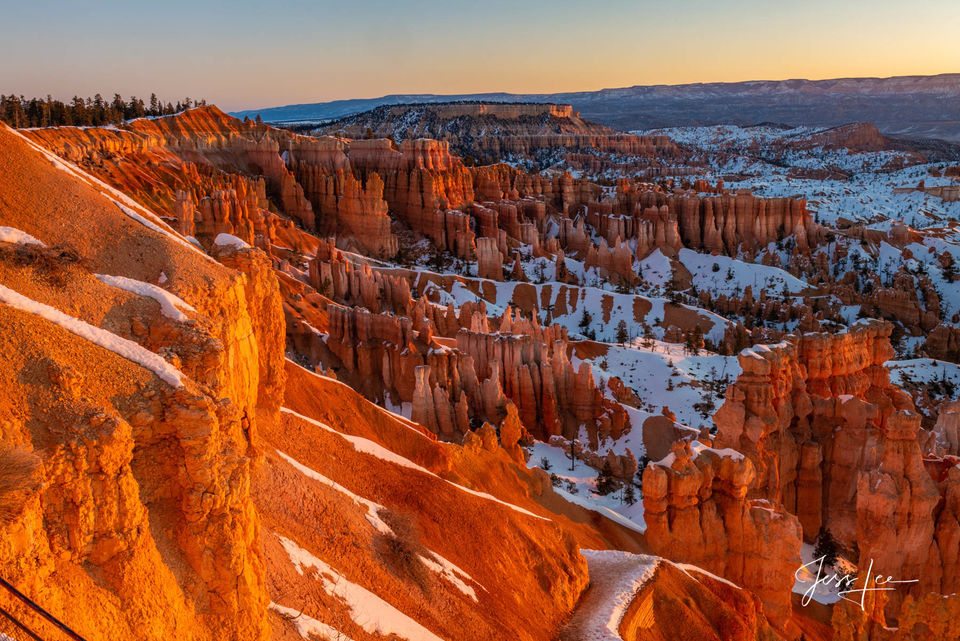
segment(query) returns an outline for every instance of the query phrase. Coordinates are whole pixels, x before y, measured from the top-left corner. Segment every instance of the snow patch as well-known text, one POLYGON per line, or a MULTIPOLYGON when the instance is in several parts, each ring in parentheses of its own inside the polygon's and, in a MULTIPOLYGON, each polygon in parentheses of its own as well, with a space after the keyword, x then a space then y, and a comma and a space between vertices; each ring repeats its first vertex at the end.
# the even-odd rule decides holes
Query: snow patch
POLYGON ((298 413, 288 408, 282 407, 281 411, 334 434, 349 442, 356 451, 374 456, 380 459, 400 466, 418 471, 432 476, 436 476, 433 472, 397 454, 377 443, 369 439, 340 432, 321 422, 298 413))
POLYGON ((300 574, 304 574, 304 567, 316 570, 318 579, 327 593, 342 600, 351 612, 353 621, 368 633, 384 636, 396 635, 411 641, 442 641, 439 637, 367 589, 346 579, 341 573, 288 538, 278 535, 279 540, 300 574))
POLYGON ((464 581, 463 579, 476 583, 469 574, 448 560, 433 551, 428 551, 430 558, 421 555, 420 558, 427 568, 440 575, 461 592, 471 598, 473 601, 478 602, 475 590, 464 581))
POLYGON ((501 500, 489 494, 468 488, 447 480, 407 459, 368 439, 342 433, 320 422, 297 413, 287 408, 282 408, 283 412, 293 415, 314 425, 334 433, 351 443, 357 451, 375 456, 381 459, 434 477, 462 491, 484 499, 498 503, 513 510, 538 519, 549 521, 550 519, 540 516, 523 508, 501 500))
POLYGON ((52 307, 26 297, 0 284, 0 301, 24 312, 39 316, 70 332, 149 370, 174 388, 183 387, 182 374, 178 369, 156 354, 129 340, 68 315, 52 307))
POLYGON ((190 320, 181 310, 182 309, 192 312, 196 311, 193 307, 175 295, 157 286, 141 281, 121 276, 116 276, 97 274, 97 279, 108 285, 140 296, 152 298, 160 304, 162 313, 167 317, 179 322, 190 320))
POLYGON ((228 246, 233 247, 238 250, 251 248, 250 245, 238 237, 227 233, 219 233, 214 240, 214 244, 218 246, 228 246))
POLYGON ((387 536, 393 535, 393 529, 379 517, 379 512, 384 506, 359 496, 341 485, 294 459, 280 450, 276 450, 277 454, 302 474, 325 485, 343 494, 367 511, 366 518, 371 525, 380 533, 387 536))
POLYGON ((351 639, 332 626, 321 622, 297 610, 271 602, 268 607, 275 611, 294 625, 301 638, 306 639, 310 639, 316 636, 329 640, 346 641, 353 641, 351 639))
POLYGON ((23 245, 38 245, 45 248, 44 243, 27 233, 15 228, 10 227, 0 226, 0 242, 23 245))

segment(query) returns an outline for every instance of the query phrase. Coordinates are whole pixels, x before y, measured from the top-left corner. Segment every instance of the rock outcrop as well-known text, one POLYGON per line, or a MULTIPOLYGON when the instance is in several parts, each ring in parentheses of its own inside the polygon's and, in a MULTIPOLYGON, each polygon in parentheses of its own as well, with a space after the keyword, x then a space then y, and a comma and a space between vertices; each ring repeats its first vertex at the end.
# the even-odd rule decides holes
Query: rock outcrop
POLYGON ((694 441, 678 443, 666 459, 648 464, 643 476, 644 517, 647 524, 646 539, 654 553, 676 561, 691 563, 704 568, 756 593, 763 600, 765 613, 777 626, 783 626, 790 617, 790 591, 794 581, 794 573, 800 564, 801 530, 799 521, 777 504, 747 498, 756 477, 751 461, 733 450, 714 450, 694 441))
POLYGON ((903 393, 891 386, 883 363, 893 354, 888 341, 890 326, 871 321, 840 334, 808 334, 776 346, 754 348, 739 354, 742 376, 727 390, 726 401, 713 417, 718 429, 714 443, 718 447, 731 447, 743 452, 753 461, 759 475, 754 495, 783 504, 801 519, 806 537, 813 537, 824 523, 846 543, 854 541, 856 530, 855 490, 858 472, 870 466, 871 444, 876 442, 879 424, 895 409, 907 409, 913 406, 903 393))
POLYGON ((888 341, 890 326, 873 322, 856 326, 846 333, 805 335, 771 348, 748 350, 739 356, 744 372, 728 390, 726 403, 715 415, 718 432, 714 445, 740 449, 762 472, 753 495, 781 503, 800 520, 805 538, 812 539, 823 525, 849 549, 859 549, 859 567, 864 571, 872 563, 876 573, 919 581, 891 595, 885 606, 889 617, 896 619, 905 593, 919 599, 929 592, 950 593, 957 556, 954 550, 958 532, 953 494, 956 482, 951 473, 954 459, 924 459, 918 437, 920 417, 903 391, 890 385, 884 363, 892 354, 888 341))
POLYGON ((0 384, 11 401, 0 405, 3 448, 30 450, 39 462, 35 468, 39 490, 16 508, 17 516, 4 524, 0 556, 5 578, 91 639, 136 638, 267 639, 266 594, 258 514, 249 501, 250 474, 260 453, 257 434, 262 421, 276 420, 283 393, 283 325, 277 281, 263 253, 253 249, 235 250, 229 261, 242 272, 219 265, 170 231, 159 217, 131 202, 119 208, 106 188, 81 173, 58 171, 40 151, 0 128, 1 194, 13 207, 3 213, 3 224, 26 230, 50 245, 69 244, 83 261, 60 263, 62 278, 55 287, 34 270, 51 250, 39 245, 28 262, 1 261, 0 274, 4 295, 0 336, 8 342, 0 384), (166 288, 189 313, 179 319, 152 299, 111 283, 166 288), (130 280, 102 280, 96 274, 123 275, 130 280))

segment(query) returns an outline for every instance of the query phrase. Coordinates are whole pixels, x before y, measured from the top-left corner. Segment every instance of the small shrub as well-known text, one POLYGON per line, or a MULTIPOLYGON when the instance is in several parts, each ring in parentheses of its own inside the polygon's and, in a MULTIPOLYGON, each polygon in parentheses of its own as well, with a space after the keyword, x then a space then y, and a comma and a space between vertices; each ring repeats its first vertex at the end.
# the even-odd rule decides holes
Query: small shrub
POLYGON ((421 558, 428 553, 421 542, 419 533, 412 515, 399 513, 386 509, 380 509, 378 515, 393 531, 389 534, 378 534, 375 544, 382 560, 395 575, 401 578, 407 578, 424 590, 429 589, 431 573, 421 558))
POLYGON ((59 288, 65 287, 69 279, 68 275, 71 267, 76 266, 84 267, 83 261, 75 251, 68 247, 63 246, 47 247, 32 244, 28 245, 0 246, 0 260, 7 262, 22 268, 32 268, 40 279, 49 285, 59 288))
POLYGON ((40 460, 36 454, 19 447, 14 447, 0 451, 0 524, 6 525, 14 521, 22 512, 27 501, 39 488, 40 482, 38 473, 40 465, 40 460))

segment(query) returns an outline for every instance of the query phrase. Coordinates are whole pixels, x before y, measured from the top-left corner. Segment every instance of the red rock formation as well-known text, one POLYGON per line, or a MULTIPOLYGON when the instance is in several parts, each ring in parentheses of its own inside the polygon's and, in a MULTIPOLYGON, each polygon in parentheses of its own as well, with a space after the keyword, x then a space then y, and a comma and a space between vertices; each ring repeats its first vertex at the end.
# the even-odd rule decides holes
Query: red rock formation
POLYGON ((939 324, 928 334, 923 345, 923 352, 927 355, 932 358, 954 362, 960 361, 960 328, 944 324, 939 324))
POLYGON ((801 528, 798 520, 778 505, 762 500, 751 500, 746 497, 756 477, 752 463, 741 454, 728 450, 713 450, 695 441, 679 443, 666 459, 648 464, 643 476, 644 517, 647 524, 646 539, 654 553, 673 560, 695 564, 754 592, 762 599, 767 616, 778 626, 784 625, 791 615, 790 592, 794 582, 794 573, 800 564, 801 528))
MULTIPOLYGON (((851 601, 840 600, 834 607, 831 622, 834 632, 833 641, 924 641, 928 639, 951 639, 960 637, 960 599, 955 594, 947 595, 928 593, 921 598, 906 597, 900 610, 900 615, 894 626, 889 625, 885 613, 888 591, 870 591, 864 594, 863 603, 858 599, 851 601)), ((865 585, 860 581, 854 587, 859 589, 865 585)))
MULTIPOLYGON (((53 245, 69 243, 83 260, 83 267, 63 265, 64 285, 56 288, 6 261, 0 275, 3 285, 127 342, 128 350, 106 349, 89 337, 30 312, 0 304, 0 334, 5 340, 2 388, 15 403, 0 403, 4 448, 14 444, 35 450, 39 485, 11 522, 1 523, 0 563, 5 577, 89 639, 190 637, 214 639, 269 638, 259 518, 249 499, 251 467, 258 454, 258 427, 276 418, 283 389, 283 334, 278 284, 263 253, 249 249, 232 264, 246 273, 220 265, 168 231, 153 231, 117 207, 110 192, 93 180, 56 169, 46 157, 4 128, 0 128, 0 194, 11 207, 3 212, 3 224, 23 229, 53 245), (187 323, 166 317, 154 301, 100 282, 94 273, 122 275, 146 283, 160 283, 192 306, 187 323), (157 358, 149 369, 134 355, 146 352, 157 358)), ((126 207, 161 230, 162 219, 132 203, 126 207)))
MULTIPOLYGON (((856 495, 856 511, 858 522, 859 568, 868 568, 872 563, 875 573, 903 579, 920 579, 920 584, 910 592, 921 594, 931 590, 940 591, 938 577, 944 575, 940 557, 932 564, 933 576, 923 574, 928 570, 931 547, 936 552, 934 510, 941 498, 936 484, 925 467, 917 440, 920 415, 903 411, 892 414, 882 427, 877 464, 859 474, 856 495)), ((894 617, 898 611, 904 589, 888 593, 887 613, 894 617)), ((958 530, 955 511, 950 517, 951 532, 940 532, 941 541, 955 543, 958 530)), ((949 560, 955 567, 958 550, 953 544, 942 550, 949 555, 949 560)), ((947 580, 952 586, 957 584, 952 572, 947 580)), ((950 488, 956 493, 956 476, 950 488)), ((956 508, 955 497, 951 497, 953 505, 949 508, 956 508)))
POLYGON ((742 374, 727 392, 727 400, 714 416, 718 431, 714 444, 743 451, 753 462, 759 475, 755 495, 784 504, 800 517, 806 536, 813 536, 825 522, 841 540, 849 542, 855 538, 856 509, 853 500, 858 470, 867 464, 868 442, 876 437, 876 427, 893 409, 911 406, 908 397, 890 386, 884 362, 892 356, 889 340, 890 326, 874 321, 840 334, 807 334, 792 343, 748 350, 739 355, 742 374))
POLYGON ((369 264, 355 264, 347 260, 340 251, 334 248, 332 241, 320 241, 314 260, 309 261, 309 280, 313 288, 341 304, 362 306, 376 313, 391 311, 399 315, 408 316, 412 305, 409 282, 406 278, 395 276, 372 270, 369 264))
MULTIPOLYGON (((904 392, 890 385, 883 363, 893 355, 888 342, 890 327, 874 322, 854 327, 848 333, 807 335, 773 349, 749 350, 740 356, 744 374, 728 390, 727 401, 714 417, 719 429, 715 445, 740 449, 762 470, 755 494, 782 503, 799 517, 806 537, 812 537, 822 523, 846 546, 858 545, 862 572, 873 562, 876 573, 921 581, 901 591, 919 598, 930 591, 947 593, 956 589, 955 576, 960 529, 957 525, 956 484, 960 477, 951 473, 953 459, 923 459, 918 438, 919 416, 909 411, 913 406, 904 392)), ((897 617, 903 597, 894 595, 886 605, 888 617, 897 617)))
POLYGON ((478 277, 499 281, 503 280, 503 256, 498 248, 496 239, 485 237, 477 238, 477 251, 478 277))
POLYGON ((361 251, 380 257, 392 257, 398 249, 397 239, 391 233, 387 202, 382 199, 383 182, 378 174, 374 172, 369 175, 364 184, 347 169, 341 168, 330 174, 325 168, 301 160, 294 167, 294 173, 317 214, 317 229, 320 233, 335 235, 345 241, 351 241, 361 251))
POLYGON ((934 428, 935 440, 935 449, 933 453, 940 457, 960 455, 960 401, 942 403, 939 407, 937 421, 934 428))
MULTIPOLYGON (((483 334, 464 330, 457 333, 457 349, 470 356, 477 367, 476 376, 481 380, 502 375, 503 393, 517 405, 522 422, 533 435, 544 439, 557 433, 573 437, 580 425, 585 423, 592 439, 596 439, 598 434, 616 438, 628 428, 629 421, 622 407, 605 399, 594 383, 589 364, 583 363, 576 372, 569 360, 565 343, 556 326, 544 330, 542 340, 524 332, 510 319, 511 326, 501 326, 501 332, 518 332, 510 335, 483 334)), ((473 399, 475 405, 481 404, 480 399, 473 399)))

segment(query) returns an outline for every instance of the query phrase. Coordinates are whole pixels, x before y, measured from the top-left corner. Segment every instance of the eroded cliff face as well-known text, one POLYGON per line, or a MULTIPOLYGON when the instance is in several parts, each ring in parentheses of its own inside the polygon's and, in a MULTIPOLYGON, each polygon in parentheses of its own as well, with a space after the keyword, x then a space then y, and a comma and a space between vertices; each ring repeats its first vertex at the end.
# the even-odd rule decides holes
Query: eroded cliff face
POLYGON ((929 592, 949 593, 956 559, 952 543, 956 534, 952 459, 924 459, 920 445, 930 440, 904 391, 891 385, 883 363, 893 355, 888 341, 890 326, 875 321, 856 326, 846 333, 805 335, 786 343, 761 350, 752 348, 739 356, 743 373, 727 391, 727 400, 714 417, 718 428, 715 446, 736 448, 747 456, 760 472, 752 495, 783 504, 802 523, 804 539, 812 540, 823 525, 850 550, 859 549, 858 566, 891 576, 920 580, 899 590, 886 601, 887 615, 896 619, 904 594, 918 598, 929 592))
POLYGON ((254 481, 254 500, 262 514, 273 623, 277 638, 295 638, 299 621, 320 620, 348 638, 373 641, 393 633, 408 638, 484 641, 497 638, 548 641, 574 608, 588 581, 586 565, 578 550, 581 544, 606 545, 589 527, 549 512, 535 502, 537 497, 552 492, 549 481, 517 464, 490 425, 472 433, 463 447, 442 443, 425 427, 379 408, 340 382, 311 372, 288 361, 288 395, 282 421, 264 434, 266 461, 254 481), (344 600, 328 587, 335 581, 341 587, 348 582, 376 595, 376 599, 344 600), (403 613, 417 624, 394 628, 403 613))
POLYGON ((588 167, 593 171, 618 167, 624 163, 623 156, 631 157, 636 164, 635 169, 649 172, 660 165, 653 159, 674 158, 682 155, 679 149, 666 135, 650 136, 624 134, 585 120, 568 105, 541 104, 459 103, 455 104, 425 104, 384 106, 325 125, 318 132, 358 138, 371 134, 384 137, 390 135, 399 140, 430 138, 448 142, 458 155, 489 164, 509 157, 533 161, 539 152, 562 152, 569 163, 588 167))
MULTIPOLYGON (((889 326, 873 321, 839 334, 807 334, 739 354, 741 373, 714 419, 718 433, 681 426, 665 406, 660 414, 603 363, 615 348, 575 336, 580 318, 611 342, 619 318, 637 335, 655 325, 664 342, 681 342, 697 327, 721 354, 785 332, 745 327, 708 311, 817 328, 833 301, 882 307, 911 327, 929 329, 941 320, 941 302, 930 281, 904 273, 868 294, 856 279, 831 276, 826 230, 813 222, 802 199, 767 199, 706 183, 632 178, 605 185, 563 171, 527 172, 505 164, 476 167, 451 153, 452 140, 310 138, 236 119, 209 108, 107 130, 60 128, 26 134, 152 209, 155 214, 10 136, 0 220, 46 241, 48 250, 0 247, 0 284, 137 344, 183 375, 182 387, 26 313, 0 305, 3 337, 24 334, 22 354, 11 347, 2 388, 16 391, 0 416, 5 455, 26 469, 16 508, 25 518, 4 525, 0 557, 17 583, 94 639, 93 611, 132 638, 295 638, 309 621, 335 623, 357 641, 376 637, 327 589, 329 581, 352 581, 446 638, 493 638, 500 624, 515 638, 546 640, 570 616, 588 583, 578 548, 650 549, 668 559, 696 564, 736 584, 666 565, 652 586, 633 593, 620 635, 668 634, 664 601, 684 600, 678 614, 701 615, 703 639, 720 630, 745 637, 790 634, 790 590, 801 547, 824 524, 882 573, 923 579, 909 596, 884 603, 890 621, 941 630, 952 605, 931 599, 931 592, 956 593, 960 534, 955 416, 945 407, 934 436, 921 428, 909 397, 888 382, 889 326), (645 537, 559 497, 547 473, 526 471, 530 437, 546 441, 625 482, 633 479, 638 463, 630 449, 601 449, 642 429, 665 455, 672 440, 694 437, 644 474, 645 537), (806 292, 789 298, 748 286, 720 296, 703 290, 682 304, 629 291, 644 280, 636 261, 650 257, 667 264, 680 289, 694 283, 679 259, 684 248, 768 265, 820 270, 806 292), (418 515, 425 545, 468 573, 410 577, 383 559, 381 510, 418 515), (191 308, 169 316, 154 302, 96 277, 123 276, 178 296, 191 308), (654 413, 643 425, 630 424, 631 408, 654 413), (449 534, 466 529, 477 534, 459 547, 449 534), (544 625, 522 615, 530 606, 547 613, 544 625), (85 597, 73 600, 62 585, 81 584, 85 597), (281 359, 285 351, 320 377, 281 359), (387 414, 351 391, 408 417, 387 414), (298 379, 284 390, 284 370, 298 379)), ((609 168, 614 153, 667 154, 664 141, 582 138, 583 145, 609 146, 605 156, 579 150, 584 165, 609 168)), ((516 137, 491 154, 576 142, 516 137)), ((927 342, 949 353, 956 337, 941 328, 927 342)), ((915 242, 916 233, 894 227, 888 241, 915 242)), ((856 229, 869 245, 883 235, 856 229)))
POLYGON ((896 409, 912 409, 912 404, 903 392, 891 385, 884 363, 893 355, 889 342, 890 326, 879 322, 863 323, 842 334, 807 334, 778 345, 748 350, 739 355, 742 374, 726 393, 726 401, 713 417, 718 428, 715 446, 732 447, 747 454, 758 470, 758 483, 753 495, 782 503, 801 518, 807 538, 814 536, 824 522, 845 541, 853 541, 856 508, 853 501, 858 472, 870 466, 869 458, 877 442, 879 425, 896 409))
POLYGON ((755 476, 752 462, 734 450, 715 450, 697 441, 678 443, 665 459, 648 465, 643 476, 644 517, 647 524, 646 540, 655 553, 669 559, 693 564, 726 578, 760 596, 767 617, 778 626, 784 626, 791 615, 790 592, 794 582, 794 573, 800 564, 801 531, 799 521, 776 503, 747 498, 755 476))
MULTIPOLYGON (((168 156, 170 180, 158 183, 158 195, 177 215, 173 228, 152 211, 11 133, 0 139, 1 194, 13 207, 0 222, 43 240, 48 246, 29 248, 0 241, 0 338, 6 345, 0 385, 12 398, 0 407, 0 463, 17 460, 27 472, 19 492, 0 491, 4 510, 16 498, 11 519, 0 509, 0 562, 5 577, 88 638, 266 639, 298 634, 282 605, 312 599, 330 609, 312 611, 320 621, 341 622, 354 639, 373 639, 367 617, 406 612, 417 630, 435 630, 446 638, 483 639, 508 629, 515 638, 546 641, 570 612, 588 581, 573 533, 597 546, 606 544, 592 528, 566 520, 558 527, 530 497, 552 492, 548 478, 528 473, 519 443, 527 435, 517 409, 492 374, 473 389, 478 414, 493 419, 475 437, 465 421, 430 426, 444 436, 470 434, 463 448, 444 449, 427 430, 363 401, 347 388, 313 392, 329 399, 324 416, 341 436, 281 411, 285 393, 285 368, 285 325, 308 328, 307 316, 330 334, 321 356, 342 359, 343 370, 370 375, 370 393, 418 394, 414 371, 431 365, 447 378, 429 381, 428 411, 436 415, 458 383, 459 360, 471 358, 434 341, 434 331, 455 337, 462 321, 481 333, 488 329, 486 315, 467 308, 449 318, 411 299, 408 279, 346 263, 329 242, 301 237, 271 211, 270 181, 198 169, 206 165, 168 156), (278 453, 280 447, 311 463, 310 448, 339 452, 313 464, 346 485, 360 467, 376 486, 355 488, 388 504, 381 516, 402 531, 394 516, 423 512, 425 572, 436 572, 428 608, 422 604, 423 576, 410 577, 385 558, 383 532, 354 511, 356 500, 342 493, 324 504, 372 545, 352 560, 383 579, 375 585, 343 566, 338 569, 384 601, 382 609, 358 614, 324 593, 318 575, 305 577, 289 551, 294 538, 334 563, 356 551, 356 542, 303 530, 304 518, 330 485, 291 477, 303 472, 278 453), (298 269, 277 255, 276 246, 291 239, 308 242, 317 259, 299 277, 351 305, 336 306, 294 276, 298 269), (12 308, 7 289, 104 332, 91 334, 68 323, 58 325, 32 307, 12 308), (392 452, 389 464, 349 445, 358 432, 392 452), (448 538, 466 519, 482 534, 464 550, 448 538), (535 572, 524 564, 512 575, 497 569, 518 559, 538 559, 535 572), (425 359, 426 365, 382 344, 383 337, 425 359), (423 311, 415 325, 385 313, 423 311), (296 502, 297 511, 281 510, 280 495, 296 502), (181 170, 201 186, 183 190, 181 170), (520 616, 531 602, 541 617, 520 616), (356 411, 345 424, 339 413, 348 406, 356 411), (302 443, 289 440, 294 430, 302 430, 302 443), (369 313, 356 305, 363 302, 382 313, 369 313)), ((191 132, 185 145, 223 161, 238 152, 218 134, 191 132)), ((145 184, 120 180, 133 164, 121 159, 108 176, 142 196, 145 184)), ((540 346, 564 338, 533 323, 540 346)), ((301 383, 300 409, 316 416, 316 397, 304 396, 301 383)), ((525 321, 508 313, 503 328, 526 332, 525 321)), ((151 153, 168 154, 179 129, 151 153)), ((581 412, 597 399, 589 387, 581 412)), ((539 359, 524 366, 539 372, 539 359)))
POLYGON ((5 522, 0 557, 5 577, 89 639, 133 638, 268 639, 265 581, 258 516, 249 499, 249 478, 256 454, 258 425, 278 413, 284 377, 282 361, 283 327, 277 283, 260 253, 250 249, 243 273, 219 265, 176 236, 155 215, 91 179, 48 156, 8 130, 0 131, 3 199, 12 206, 3 212, 3 224, 25 231, 47 245, 4 245, 0 271, 5 303, 2 307, 5 404, 0 405, 3 448, 32 452, 37 490, 5 522), (179 300, 166 309, 142 292, 174 291, 179 300))

